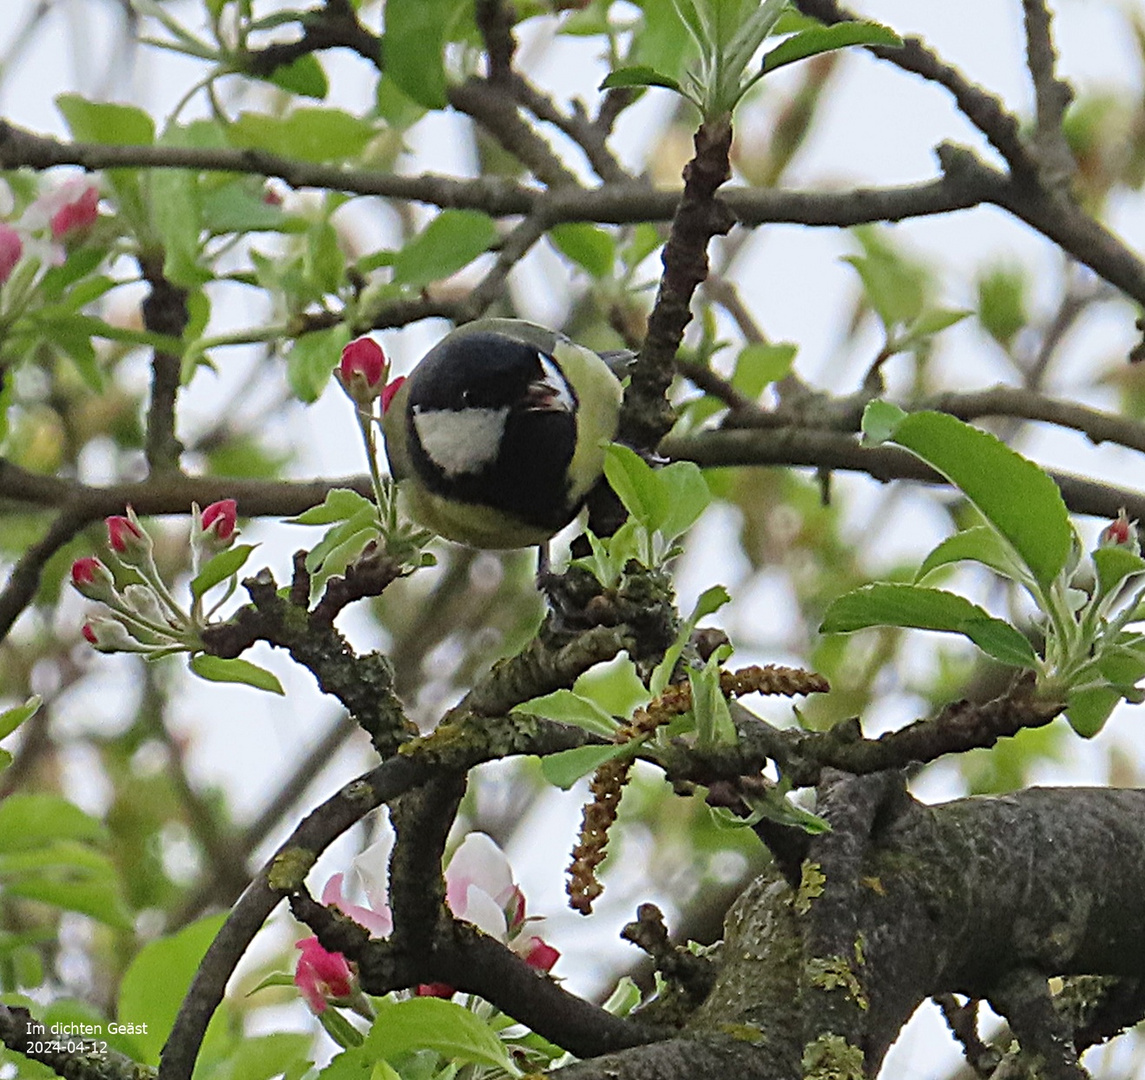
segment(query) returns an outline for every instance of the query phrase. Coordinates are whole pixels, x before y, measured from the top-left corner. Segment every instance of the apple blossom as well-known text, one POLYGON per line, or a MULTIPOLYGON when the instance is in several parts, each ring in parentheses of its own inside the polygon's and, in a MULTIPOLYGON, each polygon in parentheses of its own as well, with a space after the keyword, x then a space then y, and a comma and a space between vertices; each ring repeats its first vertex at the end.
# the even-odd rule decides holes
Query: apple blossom
POLYGON ((1130 521, 1124 508, 1119 511, 1118 517, 1103 529, 1099 535, 1098 548, 1117 547, 1127 548, 1139 554, 1140 547, 1136 522, 1130 521))
POLYGON ((115 515, 106 518, 109 545, 126 565, 137 565, 141 560, 149 558, 152 548, 152 540, 139 524, 133 512, 129 507, 127 516, 115 515))
POLYGON ((108 568, 97 558, 89 556, 76 560, 71 567, 71 583, 80 594, 89 599, 106 601, 114 596, 116 591, 114 577, 108 568))
POLYGON ((231 498, 217 501, 209 505, 202 511, 200 519, 201 533, 210 543, 211 549, 222 550, 231 545, 236 535, 237 511, 236 499, 231 498))
POLYGON ((86 232, 98 219, 99 190, 94 184, 87 184, 76 197, 65 202, 52 214, 49 221, 52 238, 58 241, 86 232))
MULTIPOLYGON (((548 972, 561 954, 535 933, 524 933, 530 923, 535 931, 543 920, 526 917, 524 896, 514 879, 506 856, 497 844, 485 833, 470 833, 456 850, 445 869, 446 901, 453 914, 500 941, 538 971, 548 972)), ((392 834, 388 833, 352 860, 350 875, 336 874, 328 882, 322 894, 323 902, 347 915, 378 937, 387 936, 392 931, 392 916, 389 908, 387 881, 389 857, 393 842, 392 834), (344 890, 347 875, 357 880, 366 895, 369 907, 352 904, 346 899, 344 890)), ((419 985, 415 992, 420 996, 450 997, 453 988, 440 983, 419 985)))
POLYGON ((312 1011, 317 1015, 325 1011, 329 1002, 347 999, 355 992, 354 975, 344 956, 340 953, 327 951, 315 936, 298 941, 295 947, 301 951, 294 977, 294 982, 305 998, 312 1011))
POLYGON ((23 254, 23 240, 19 232, 11 226, 5 223, 0 223, 0 284, 6 282, 23 254))
POLYGON ((381 346, 371 338, 363 336, 352 341, 344 347, 337 373, 338 380, 350 397, 359 404, 367 404, 383 394, 386 375, 388 371, 388 364, 381 346))
POLYGON ((150 649, 135 640, 124 625, 118 619, 100 615, 92 615, 82 627, 82 635, 97 651, 106 653, 117 652, 149 652, 150 649))

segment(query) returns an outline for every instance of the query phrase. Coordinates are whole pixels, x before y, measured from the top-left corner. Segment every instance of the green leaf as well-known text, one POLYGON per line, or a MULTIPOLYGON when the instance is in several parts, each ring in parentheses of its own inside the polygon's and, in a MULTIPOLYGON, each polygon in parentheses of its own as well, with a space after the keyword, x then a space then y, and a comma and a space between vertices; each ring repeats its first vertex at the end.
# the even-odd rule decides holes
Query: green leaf
POLYGON ((1029 641, 1013 626, 989 615, 986 611, 963 597, 945 591, 913 585, 876 583, 843 595, 829 606, 820 629, 824 633, 847 633, 874 626, 903 627, 958 633, 967 637, 986 653, 1002 663, 1022 667, 1036 667, 1037 657, 1029 641))
POLYGON ((1012 553, 996 531, 990 526, 982 525, 963 530, 945 539, 927 555, 914 578, 916 585, 940 567, 959 561, 975 561, 992 569, 1004 577, 1013 578, 1016 570, 1012 553))
POLYGON ((514 707, 511 711, 532 714, 575 726, 611 739, 619 726, 615 718, 591 700, 567 689, 560 689, 550 694, 532 699, 514 707))
POLYGON ((352 159, 358 156, 376 135, 374 124, 341 110, 316 107, 299 107, 283 118, 267 113, 242 112, 226 130, 229 142, 236 147, 262 150, 279 155, 311 162, 321 162, 352 159))
MULTIPOLYGON (((243 1035, 240 1044, 222 1061, 211 1066, 209 1080, 270 1080, 282 1076, 301 1076, 309 1064, 309 1054, 313 1041, 312 1035, 305 1033, 280 1031, 265 1035, 243 1035)), ((293 986, 293 977, 287 977, 287 983, 293 986)))
POLYGON ((785 65, 819 54, 855 45, 871 45, 889 47, 902 47, 903 41, 894 31, 878 23, 866 21, 850 20, 825 26, 811 28, 794 34, 764 56, 762 66, 763 72, 771 72, 785 65))
POLYGON ((907 257, 888 243, 883 234, 869 228, 853 229, 853 234, 863 247, 863 254, 845 257, 843 261, 850 263, 860 275, 866 300, 878 316, 889 336, 899 327, 910 326, 924 310, 931 287, 931 275, 923 264, 907 257))
POLYGON ((598 279, 606 278, 612 273, 616 258, 616 244, 613 235, 602 228, 586 223, 573 222, 556 226, 550 230, 549 236, 555 247, 571 260, 579 265, 591 276, 598 279))
POLYGON ((701 469, 693 462, 679 461, 657 470, 654 475, 666 497, 668 509, 659 529, 666 541, 670 542, 685 533, 698 519, 711 500, 711 495, 701 469))
POLYGON ((655 470, 629 447, 614 443, 607 448, 604 471, 609 483, 631 516, 650 532, 655 531, 665 520, 670 509, 666 491, 658 481, 655 470))
POLYGON ((87 844, 71 840, 56 840, 44 847, 0 857, 0 875, 5 895, 33 900, 83 914, 120 930, 130 930, 132 918, 123 901, 115 868, 110 859, 87 844))
POLYGON ((353 490, 335 488, 328 492, 322 505, 310 508, 294 518, 285 519, 286 523, 306 525, 323 525, 346 520, 364 511, 372 511, 373 503, 368 499, 353 490))
POLYGON ((861 427, 864 446, 875 446, 880 445, 892 439, 899 425, 908 414, 898 406, 884 400, 875 400, 868 403, 863 414, 861 427))
POLYGON ((439 212, 420 233, 415 236, 393 257, 393 278, 395 282, 414 288, 420 288, 456 273, 490 248, 498 239, 497 229, 492 217, 475 210, 446 209, 439 212))
POLYGON ((1092 554, 1101 595, 1108 595, 1121 585, 1130 576, 1145 571, 1145 559, 1126 548, 1116 547, 1108 547, 1095 550, 1092 554))
MULTIPOLYGON (((351 517, 329 529, 318 543, 310 551, 306 559, 306 568, 312 574, 317 572, 335 553, 357 537, 362 547, 377 533, 377 514, 374 505, 370 504, 351 517)), ((355 553, 346 553, 346 561, 353 557, 355 553)))
POLYGON ((329 83, 321 63, 313 53, 305 53, 289 64, 276 68, 268 78, 270 82, 289 92, 321 100, 325 98, 329 90, 329 83))
POLYGON ((102 824, 73 804, 57 796, 38 793, 15 793, 0 801, 0 853, 9 853, 42 848, 57 840, 67 840, 91 842, 104 839, 106 832, 102 824))
POLYGON ((1027 295, 1028 285, 1025 273, 1020 267, 997 266, 984 273, 977 281, 977 312, 980 325, 1004 348, 1008 348, 1017 334, 1028 324, 1027 295))
POLYGON ((597 88, 603 90, 627 87, 662 87, 683 95, 685 93, 676 79, 657 71, 650 66, 636 65, 616 69, 609 73, 597 88))
POLYGON ((162 169, 150 176, 152 219, 162 241, 164 257, 163 274, 172 283, 188 289, 194 288, 212 279, 211 272, 199 264, 201 227, 198 195, 200 186, 196 177, 185 169, 162 169))
POLYGON ((42 698, 38 695, 34 695, 21 705, 14 706, 0 713, 0 740, 11 734, 23 723, 34 715, 42 705, 42 698))
POLYGON ((404 1055, 426 1049, 435 1051, 449 1061, 474 1064, 503 1070, 513 1076, 522 1076, 521 1071, 512 1060, 501 1040, 488 1024, 475 1013, 454 1002, 431 997, 417 997, 387 1004, 381 1008, 364 1044, 367 1053, 384 1059, 392 1064, 404 1055))
POLYGON ((115 145, 152 145, 155 140, 154 122, 147 112, 135 106, 114 103, 89 101, 77 94, 67 93, 56 96, 55 103, 66 121, 71 134, 76 140, 115 145))
POLYGON ((893 441, 911 451, 957 486, 1008 542, 1039 583, 1046 587, 1065 566, 1073 544, 1073 531, 1062 496, 1056 484, 1042 469, 1005 445, 994 436, 943 413, 925 411, 906 415, 894 430, 893 441))
POLYGON ((903 346, 912 345, 920 341, 935 335, 970 316, 971 311, 940 308, 925 309, 909 327, 906 337, 899 344, 903 346))
POLYGON ((226 659, 203 653, 191 657, 189 668, 200 677, 209 681, 242 683, 269 692, 284 695, 284 691, 279 680, 273 673, 250 662, 239 658, 226 659))
POLYGON ((1119 691, 1106 687, 1096 687, 1071 692, 1067 698, 1066 718, 1076 733, 1084 738, 1091 738, 1099 733, 1123 695, 1119 691))
POLYGON ((350 341, 350 329, 344 322, 337 325, 302 335, 295 339, 287 356, 287 378, 292 392, 302 401, 309 404, 317 400, 329 383, 334 369, 338 364, 342 349, 350 341))
POLYGON ((280 207, 266 202, 260 190, 252 190, 248 184, 238 181, 201 191, 201 214, 203 228, 213 235, 259 231, 289 231, 293 226, 293 219, 287 216, 280 207))
POLYGON ((742 349, 738 355, 731 384, 748 399, 755 400, 761 395, 765 387, 786 377, 791 372, 797 352, 797 346, 790 343, 753 343, 742 349))
POLYGON ((696 725, 698 748, 702 751, 722 746, 734 746, 739 738, 726 699, 721 691, 718 654, 712 654, 702 671, 688 670, 688 677, 692 692, 692 710, 696 725))
POLYGON ((443 109, 446 105, 448 84, 444 61, 444 43, 450 39, 450 25, 455 21, 464 0, 387 0, 385 11, 385 27, 382 47, 385 58, 385 73, 407 97, 428 109, 443 109))
POLYGON ((607 761, 635 753, 638 745, 634 742, 599 746, 583 746, 547 755, 541 759, 542 774, 549 783, 564 790, 571 788, 578 780, 592 772, 607 761))
POLYGON ((219 553, 210 559, 189 585, 193 595, 197 600, 213 587, 236 573, 245 563, 257 545, 241 544, 219 553))
POLYGON ((173 935, 148 943, 138 952, 126 971, 120 984, 117 1012, 119 1021, 136 1025, 138 1033, 134 1036, 147 1064, 156 1065, 162 1048, 170 1032, 175 1016, 201 960, 227 918, 225 912, 194 922, 173 935))

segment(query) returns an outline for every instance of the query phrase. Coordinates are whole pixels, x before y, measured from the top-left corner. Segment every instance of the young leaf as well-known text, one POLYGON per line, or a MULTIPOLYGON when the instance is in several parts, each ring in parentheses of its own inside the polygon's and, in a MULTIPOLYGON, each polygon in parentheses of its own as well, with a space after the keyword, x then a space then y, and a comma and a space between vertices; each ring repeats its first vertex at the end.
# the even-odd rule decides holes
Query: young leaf
MULTIPOLYGON (((138 1044, 147 1064, 157 1064, 159 1053, 169 1034, 176 1014, 202 958, 224 923, 225 914, 219 914, 194 922, 171 936, 158 939, 143 946, 129 966, 120 983, 117 1014, 121 1021, 134 1023, 139 1030, 138 1044)), ((222 1021, 218 1014, 214 1020, 222 1021)))
POLYGON ((666 496, 668 510, 659 528, 665 540, 669 542, 684 534, 698 519, 712 499, 707 484, 699 467, 694 462, 679 461, 658 470, 655 476, 666 496))
POLYGON ((488 215, 474 210, 446 209, 438 213, 421 232, 411 239, 393 258, 393 281, 414 288, 420 288, 456 273, 490 248, 498 238, 496 226, 488 215))
POLYGON ((1056 484, 1044 471, 990 434, 943 413, 925 411, 908 414, 894 428, 893 441, 906 448, 941 473, 956 485, 1010 544, 1038 582, 1047 586, 1065 565, 1073 543, 1073 530, 1062 496, 1056 484))
POLYGON ((236 147, 264 150, 271 153, 316 163, 355 158, 377 134, 373 124, 342 110, 316 107, 299 107, 284 117, 266 113, 242 112, 227 129, 228 140, 236 147))
POLYGON ((365 497, 350 489, 335 488, 328 492, 322 505, 310 508, 294 518, 285 519, 286 523, 305 525, 323 525, 346 520, 363 511, 372 510, 373 504, 365 497))
POLYGON ((34 695, 21 705, 14 706, 0 713, 0 739, 5 738, 36 713, 42 703, 42 698, 38 695, 34 695))
POLYGON ((797 352, 797 346, 790 343, 755 343, 745 346, 738 354, 731 385, 748 399, 756 400, 767 386, 784 378, 791 372, 797 352))
POLYGON ((642 65, 636 65, 616 69, 608 74, 597 89, 604 90, 626 87, 663 87, 683 95, 684 91, 677 80, 661 73, 650 67, 642 65))
POLYGON ((427 109, 443 109, 447 103, 447 82, 444 61, 444 42, 445 24, 452 6, 439 0, 387 0, 385 11, 385 29, 382 48, 385 56, 385 76, 391 79, 406 96, 427 109))
POLYGON ((630 448, 614 443, 608 447, 605 462, 605 474, 611 486, 631 516, 649 532, 653 532, 663 523, 670 509, 666 492, 659 482, 654 470, 630 448))
POLYGON ((901 47, 904 41, 888 27, 875 22, 851 20, 826 26, 814 27, 794 34, 764 56, 762 66, 763 72, 770 72, 788 64, 825 52, 855 45, 874 45, 888 47, 901 47))
POLYGON ((1107 687, 1093 687, 1071 692, 1067 699, 1066 718, 1076 733, 1084 738, 1091 738, 1099 733, 1123 695, 1117 690, 1107 687))
POLYGON ((560 689, 547 695, 532 699, 514 707, 511 711, 533 714, 578 727, 611 739, 619 726, 615 719, 592 701, 568 689, 560 689))
POLYGON ((308 404, 315 402, 328 384, 342 349, 350 340, 350 329, 343 323, 336 326, 318 330, 300 336, 295 339, 287 356, 287 376, 291 389, 300 400, 308 404))
POLYGON ((914 582, 918 584, 940 567, 959 561, 974 561, 985 565, 1004 577, 1013 578, 1018 569, 1015 565, 1012 554, 995 530, 989 526, 983 525, 969 528, 954 534, 943 541, 927 555, 915 576, 914 582))
POLYGON ((154 122, 146 111, 134 106, 113 103, 89 101, 77 94, 67 93, 56 96, 55 103, 63 116, 73 137, 78 140, 115 145, 151 145, 155 139, 154 122))
POLYGON ((251 544, 239 544, 212 557, 190 584, 193 596, 198 599, 213 587, 236 573, 245 563, 256 546, 251 544))
POLYGON ((713 655, 701 671, 688 670, 688 676, 692 694, 692 710, 696 725, 698 748, 702 751, 721 746, 735 746, 738 736, 727 702, 720 688, 718 655, 713 655))
POLYGON ((556 248, 568 258, 579 265, 591 276, 599 279, 608 277, 612 272, 616 258, 616 244, 612 235, 604 229, 585 223, 572 222, 556 226, 549 233, 549 237, 556 248))
POLYGON ((542 772, 548 783, 567 791, 581 778, 593 772, 601 765, 610 760, 635 753, 637 745, 634 741, 628 743, 597 746, 584 746, 558 752, 541 758, 542 772))
POLYGON ((1100 593, 1106 596, 1123 583, 1128 577, 1145 571, 1145 559, 1125 548, 1114 547, 1096 549, 1092 554, 1095 566, 1100 593))
POLYGON ((914 585, 878 583, 842 595, 829 606, 820 629, 824 633, 844 633, 875 626, 902 627, 959 633, 969 638, 983 651, 1003 664, 1022 667, 1035 667, 1038 661, 1030 642, 1013 626, 988 614, 984 609, 953 593, 914 585))
POLYGON ((209 681, 242 683, 269 692, 284 695, 284 691, 279 680, 273 673, 250 662, 239 658, 226 659, 203 653, 192 656, 189 666, 194 673, 209 681))
POLYGON ((862 440, 864 446, 877 446, 891 440, 900 423, 905 419, 908 413, 893 403, 881 400, 873 400, 866 405, 861 422, 862 440))
POLYGON ((501 1040, 484 1019, 457 1003, 432 997, 417 997, 390 1003, 380 1010, 364 1044, 366 1052, 392 1062, 403 1056, 422 1049, 434 1050, 450 1061, 475 1064, 504 1071, 515 1077, 522 1075, 501 1040))

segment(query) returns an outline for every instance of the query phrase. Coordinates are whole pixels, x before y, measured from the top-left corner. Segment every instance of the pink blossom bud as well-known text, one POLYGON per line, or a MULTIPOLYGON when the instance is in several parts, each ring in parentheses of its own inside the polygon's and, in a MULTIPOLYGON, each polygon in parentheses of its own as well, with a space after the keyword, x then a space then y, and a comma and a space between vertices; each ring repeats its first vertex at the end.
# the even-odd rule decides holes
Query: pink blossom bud
POLYGON ((129 507, 127 516, 116 515, 106 518, 110 548, 128 565, 136 565, 142 560, 149 558, 152 548, 152 540, 139 524, 137 519, 129 507))
POLYGON ((422 997, 433 997, 445 999, 452 998, 456 990, 450 985, 442 983, 431 983, 429 984, 419 984, 415 989, 415 996, 422 997))
POLYGON ((523 952, 523 957, 529 966, 541 972, 549 972, 560 957, 559 951, 545 942, 540 937, 531 937, 526 944, 528 950, 523 952))
POLYGON ((104 653, 119 652, 139 652, 147 650, 133 639, 124 625, 116 619, 93 614, 82 627, 82 635, 96 650, 104 653))
POLYGON ((50 217, 50 228, 53 239, 59 241, 85 232, 98 220, 99 189, 94 185, 88 185, 77 198, 64 204, 50 217))
POLYGON ((6 282, 22 256, 23 250, 23 243, 20 233, 13 227, 4 223, 0 223, 0 284, 6 282))
POLYGON ((361 403, 370 403, 382 394, 388 366, 383 350, 371 337, 360 337, 351 342, 343 349, 338 371, 339 382, 354 401, 361 403))
POLYGON ((329 1002, 349 998, 355 991, 353 972, 342 953, 326 951, 316 936, 297 941, 296 946, 301 952, 293 980, 316 1015, 325 1011, 329 1002))
POLYGON ((1118 517, 1103 529, 1099 535, 1098 548, 1117 547, 1125 547, 1139 553, 1139 542, 1136 522, 1131 522, 1128 518, 1126 510, 1122 508, 1119 512, 1118 517))
POLYGON ((381 397, 382 408, 383 414, 388 408, 393 398, 406 380, 406 376, 399 376, 387 384, 382 390, 381 397))
POLYGON ((81 595, 89 599, 105 601, 114 596, 116 591, 114 577, 110 571, 97 557, 85 557, 74 561, 71 570, 71 583, 81 595))
POLYGON ((230 546, 236 535, 237 502, 233 499, 224 499, 208 505, 202 512, 200 520, 202 534, 212 540, 212 547, 221 550, 230 546))

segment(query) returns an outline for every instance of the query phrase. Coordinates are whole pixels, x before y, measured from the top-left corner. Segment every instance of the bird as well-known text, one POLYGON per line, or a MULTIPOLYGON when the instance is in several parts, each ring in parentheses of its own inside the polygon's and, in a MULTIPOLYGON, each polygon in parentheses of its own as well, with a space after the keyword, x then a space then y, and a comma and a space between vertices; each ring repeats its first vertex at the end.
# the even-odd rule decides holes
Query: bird
POLYGON ((547 566, 547 542, 574 518, 603 472, 606 445, 617 435, 623 386, 606 361, 628 354, 598 354, 560 333, 523 320, 490 318, 473 321, 450 332, 422 358, 385 405, 381 423, 389 466, 410 518, 448 540, 483 549, 541 548, 541 566, 547 566))

